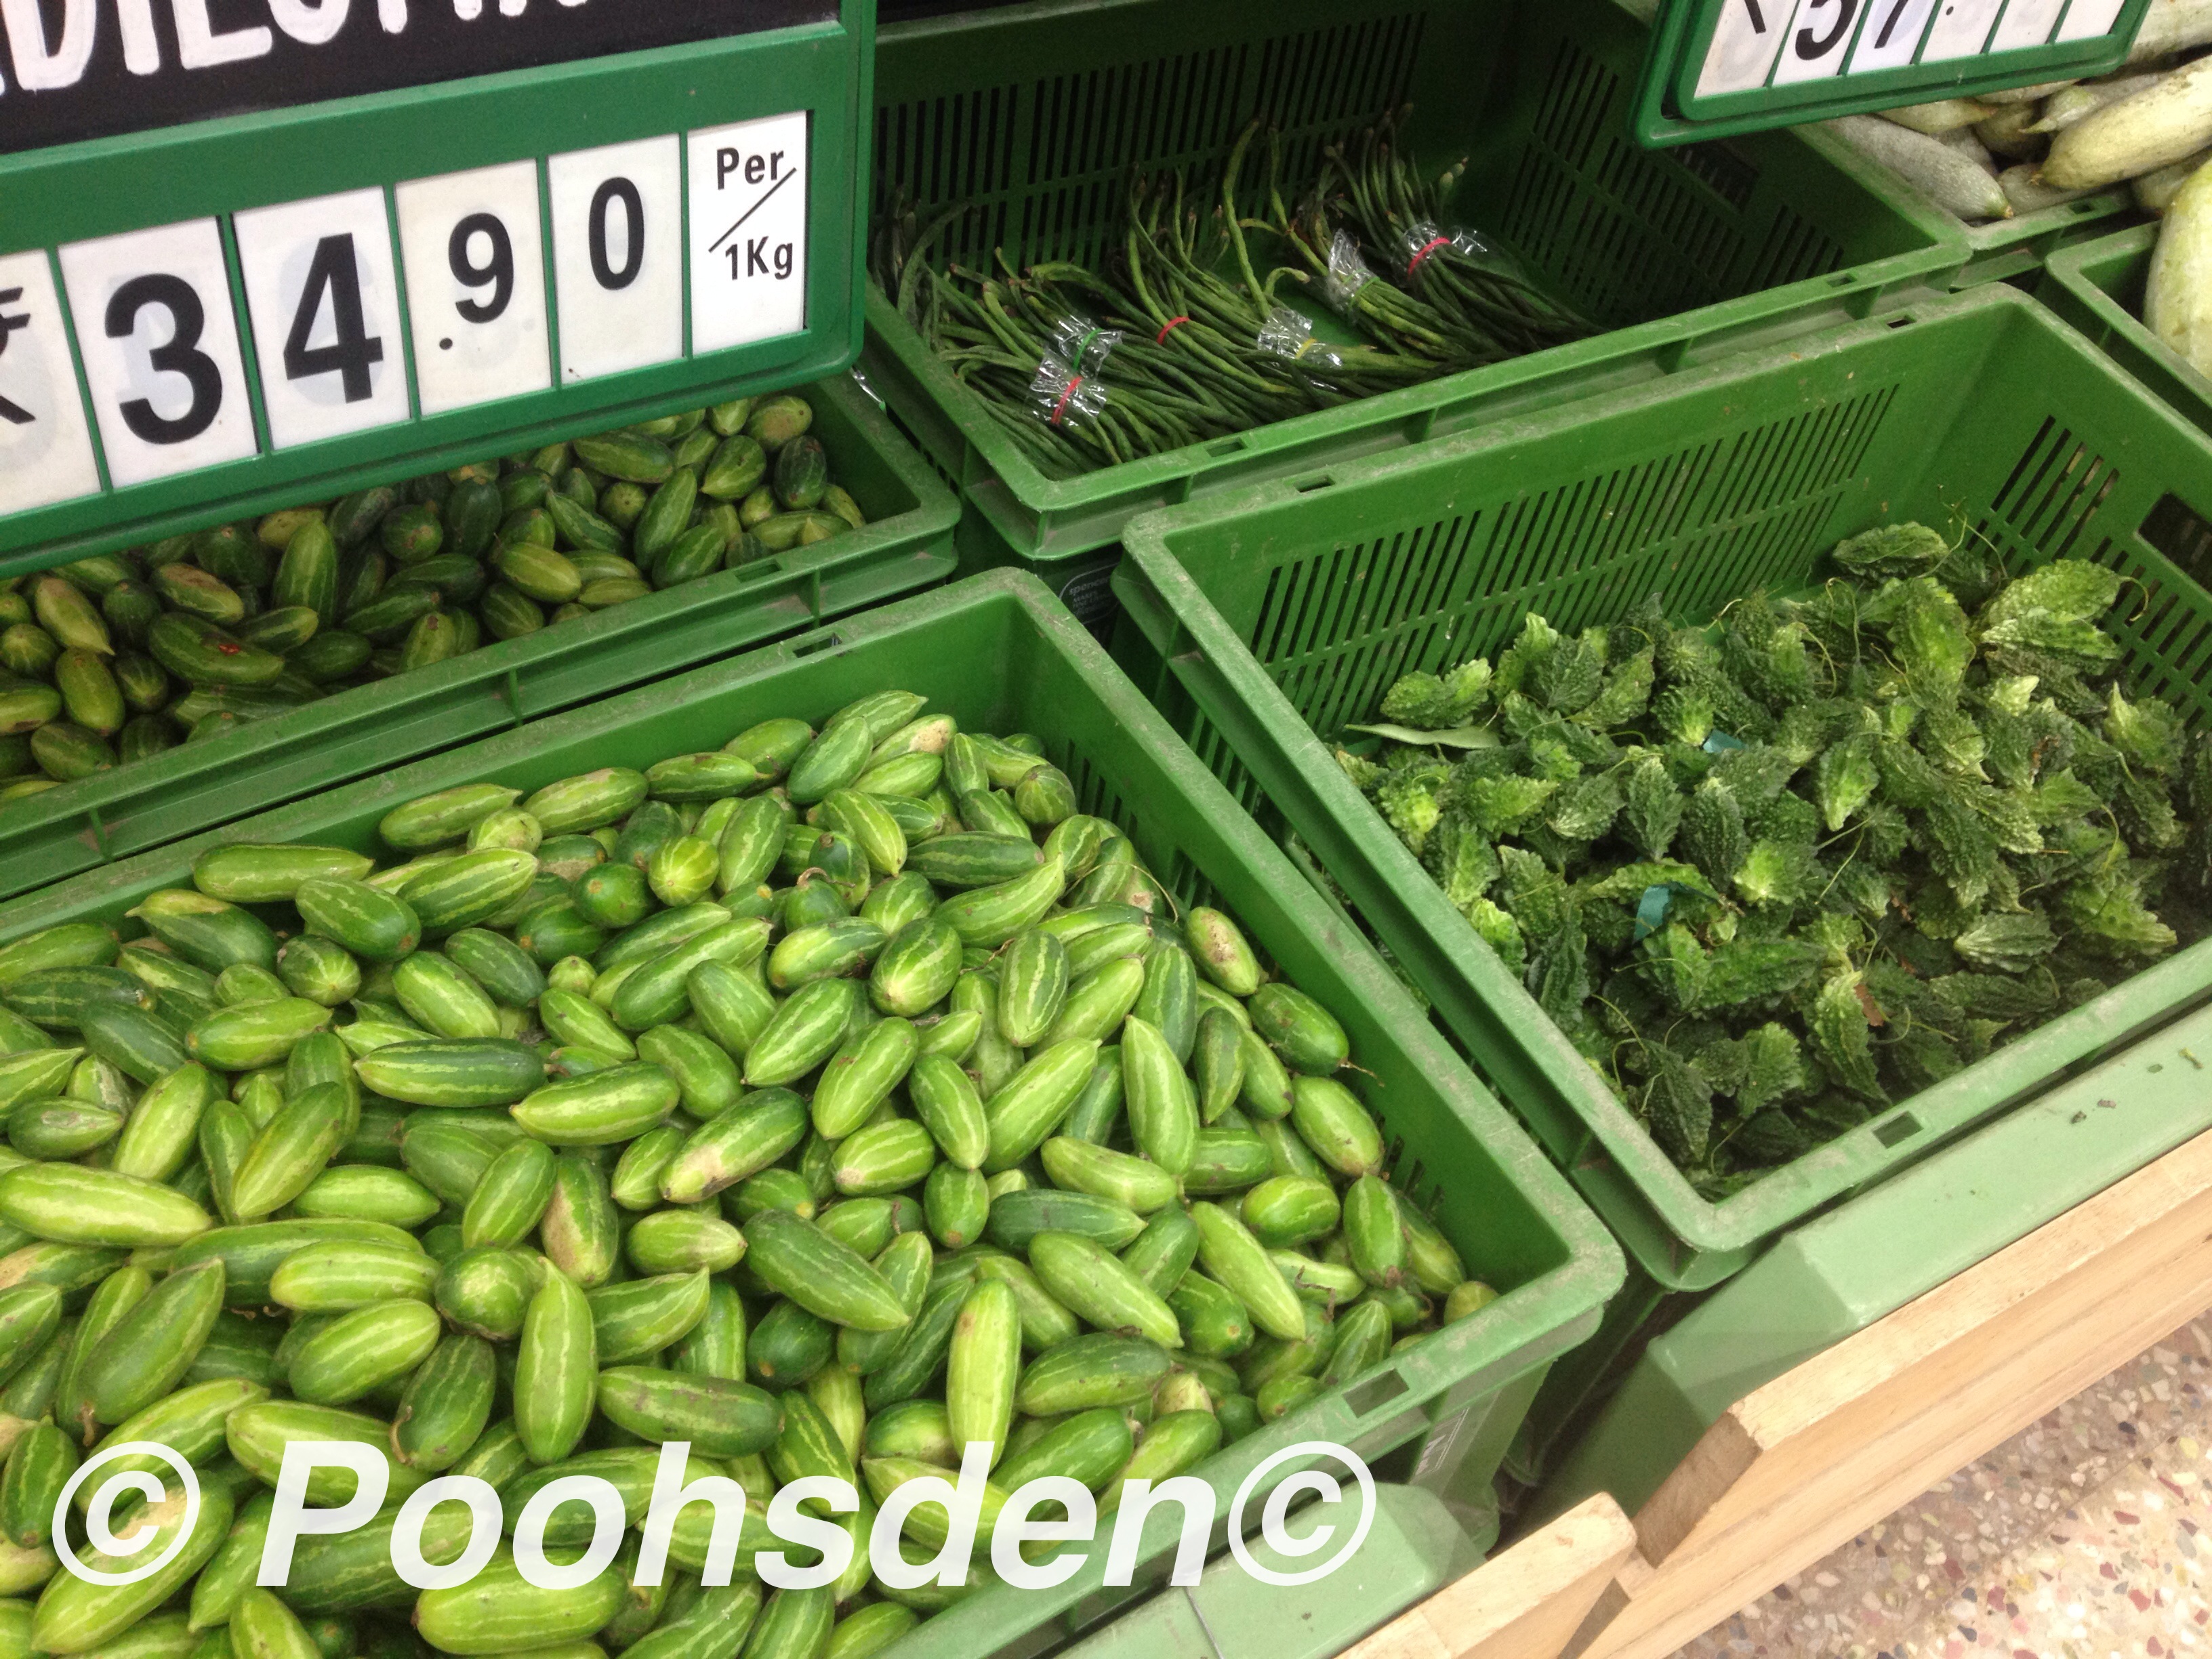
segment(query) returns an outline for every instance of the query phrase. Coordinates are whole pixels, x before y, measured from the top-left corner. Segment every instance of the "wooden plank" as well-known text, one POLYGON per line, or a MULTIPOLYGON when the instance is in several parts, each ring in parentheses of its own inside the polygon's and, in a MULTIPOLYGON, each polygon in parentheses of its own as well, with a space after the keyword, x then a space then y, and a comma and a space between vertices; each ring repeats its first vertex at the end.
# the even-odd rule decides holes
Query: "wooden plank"
POLYGON ((1632 1524, 1609 1496, 1595 1496, 1371 1634, 1344 1655, 1342 1659, 1550 1659, 1564 1649, 1598 1598, 1636 1549, 1632 1524))
POLYGON ((1605 1594, 1575 1650, 1588 1659, 1659 1659, 2013 1434, 2212 1304, 2212 1134, 2201 1135, 1975 1267, 1741 1400, 1717 1422, 1635 1519, 1641 1552, 1605 1594))

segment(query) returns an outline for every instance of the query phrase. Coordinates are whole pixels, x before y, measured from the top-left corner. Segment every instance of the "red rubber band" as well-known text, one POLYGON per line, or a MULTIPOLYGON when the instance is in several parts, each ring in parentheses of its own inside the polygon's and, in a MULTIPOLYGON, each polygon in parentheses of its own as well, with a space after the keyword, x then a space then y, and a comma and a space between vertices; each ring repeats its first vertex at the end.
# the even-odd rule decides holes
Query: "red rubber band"
POLYGON ((1439 234, 1415 252, 1408 263, 1407 269, 1407 275, 1411 276, 1420 263, 1437 247, 1447 245, 1453 240, 1446 235, 1439 234))
POLYGON ((1056 428, 1061 424, 1065 410, 1071 397, 1082 383, 1085 377, 1077 374, 1070 379, 1062 391, 1054 406, 1048 423, 1056 428))
POLYGON ((1168 335, 1175 328, 1193 319, 1186 313, 1170 319, 1156 337, 1156 344, 1164 344, 1168 335))

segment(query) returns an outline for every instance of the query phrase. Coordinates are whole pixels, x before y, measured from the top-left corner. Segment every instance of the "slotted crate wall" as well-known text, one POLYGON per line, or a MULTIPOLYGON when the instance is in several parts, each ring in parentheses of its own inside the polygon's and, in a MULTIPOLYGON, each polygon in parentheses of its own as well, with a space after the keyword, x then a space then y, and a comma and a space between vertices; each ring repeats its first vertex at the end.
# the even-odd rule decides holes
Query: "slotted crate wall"
POLYGON ((1646 380, 1705 356, 1861 315, 1914 282, 1939 282, 1966 261, 1965 240, 1932 209, 1884 201, 1857 167, 1784 133, 1646 153, 1628 138, 1627 111, 1645 40, 1644 27, 1607 0, 1224 0, 1197 8, 1158 0, 1062 1, 886 28, 878 45, 874 185, 878 212, 904 204, 924 222, 963 204, 932 257, 979 270, 1037 260, 1106 258, 1132 170, 1188 169, 1187 200, 1211 204, 1229 152, 1255 118, 1281 131, 1286 179, 1309 177, 1323 149, 1405 109, 1404 138, 1431 173, 1465 157, 1450 216, 1514 248, 1539 281, 1612 333, 1171 453, 1064 479, 1046 477, 934 356, 887 295, 871 287, 864 374, 969 505, 962 551, 969 563, 1034 562, 1060 586, 1109 557, 1133 514, 1333 459, 1386 451, 1577 395, 1646 380))
POLYGON ((1116 647, 1200 755, 1264 823, 1297 832, 1494 1089, 1524 1115, 1657 1284, 1691 1290, 1717 1283, 1774 1234, 2212 994, 2212 940, 2197 945, 1717 1203, 1700 1196, 1478 938, 1333 761, 1328 747, 1347 723, 1370 719, 1395 678, 1492 653, 1532 611, 1569 629, 1614 619, 1656 591, 1676 617, 1701 620, 1747 591, 1800 589, 1843 535, 1909 518, 1984 540, 2016 568, 2063 556, 2095 560, 2128 580, 2107 625, 2124 642, 2130 692, 2167 696, 2195 727, 2212 719, 2212 599, 2163 549, 2212 546, 2212 447, 2024 296, 1999 284, 1540 420, 1244 493, 1135 524, 1116 586, 1128 616, 1116 647))
POLYGON ((2212 433, 2212 380, 2161 339, 2142 319, 2152 256, 2158 245, 2160 227, 2150 223, 2054 253, 2043 270, 2035 290, 2039 300, 2099 346, 2106 354, 2196 427, 2212 433))

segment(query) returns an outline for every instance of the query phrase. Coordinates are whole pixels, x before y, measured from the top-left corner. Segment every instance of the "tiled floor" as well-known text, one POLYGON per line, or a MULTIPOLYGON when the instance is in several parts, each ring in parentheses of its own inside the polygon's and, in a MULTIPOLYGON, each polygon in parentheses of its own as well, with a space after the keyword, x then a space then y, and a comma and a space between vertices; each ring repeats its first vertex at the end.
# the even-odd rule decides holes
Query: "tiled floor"
POLYGON ((2212 1315, 2185 1327, 1990 1454, 1680 1651, 1678 1659, 2164 1659, 2212 1653, 2212 1315))

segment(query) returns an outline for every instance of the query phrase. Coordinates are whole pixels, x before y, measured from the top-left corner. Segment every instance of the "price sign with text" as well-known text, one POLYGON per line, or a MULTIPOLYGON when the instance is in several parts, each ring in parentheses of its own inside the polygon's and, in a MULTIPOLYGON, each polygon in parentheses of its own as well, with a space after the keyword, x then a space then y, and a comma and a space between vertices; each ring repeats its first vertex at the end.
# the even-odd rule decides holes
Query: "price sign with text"
POLYGON ((872 0, 246 0, 211 21, 205 0, 3 0, 0 15, 0 575, 110 547, 836 371, 858 346, 863 116, 872 44, 872 0), (269 111, 281 85, 319 100, 269 111))
POLYGON ((2119 64, 2151 0, 1660 0, 1638 103, 1638 136, 1648 145, 1678 143, 2051 80, 2100 74, 2119 64))

